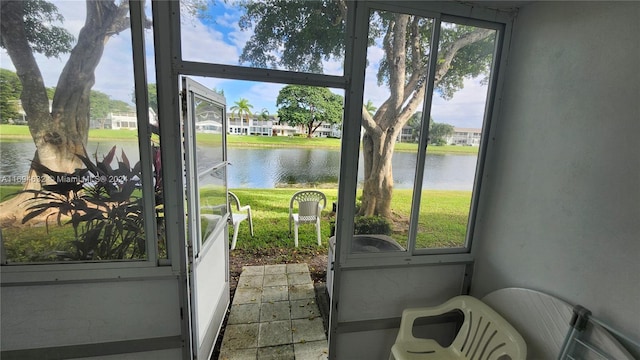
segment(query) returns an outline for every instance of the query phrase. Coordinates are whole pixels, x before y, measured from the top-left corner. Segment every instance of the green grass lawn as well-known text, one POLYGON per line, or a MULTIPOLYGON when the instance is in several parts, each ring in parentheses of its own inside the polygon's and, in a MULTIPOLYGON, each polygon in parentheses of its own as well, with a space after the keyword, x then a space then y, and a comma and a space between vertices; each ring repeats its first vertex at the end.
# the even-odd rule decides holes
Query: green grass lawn
MULTIPOLYGON (((340 149, 341 139, 325 138, 290 137, 282 136, 258 136, 236 135, 228 135, 227 138, 228 145, 232 147, 256 147, 311 148, 340 149)), ((89 132, 89 140, 108 140, 131 141, 137 140, 137 132, 129 130, 94 129, 89 132)), ((3 141, 28 139, 32 138, 26 125, 18 125, 0 124, 0 136, 3 141)), ((471 154, 477 154, 479 147, 465 146, 428 146, 428 152, 433 154, 446 153, 471 154)), ((412 152, 417 152, 417 144, 411 143, 396 143, 395 151, 412 152)), ((198 134, 198 141, 213 144, 219 141, 219 135, 202 133, 204 134, 198 134)))
POLYGON ((16 193, 22 189, 22 185, 6 185, 2 184, 2 186, 0 186, 0 202, 4 201, 4 200, 9 198, 16 194, 16 193))
MULTIPOLYGON (((298 189, 233 189, 232 191, 238 196, 242 204, 250 204, 254 219, 254 239, 250 236, 248 224, 241 224, 238 235, 237 248, 246 249, 255 249, 271 247, 293 246, 293 240, 288 233, 288 209, 290 198, 298 189)), ((464 242, 471 195, 471 191, 434 191, 428 190, 423 192, 419 223, 419 231, 416 241, 416 248, 443 247, 461 246, 464 242)), ((410 215, 412 190, 395 190, 392 211, 397 219, 393 227, 393 238, 405 248, 408 242, 408 220, 410 215)), ((321 227, 322 239, 328 239, 330 232, 330 221, 335 219, 331 213, 332 203, 337 200, 337 189, 321 189, 327 197, 327 207, 323 212, 321 227)), ((310 224, 301 226, 299 232, 300 247, 316 247, 315 227, 310 224)))
MULTIPOLYGON (((299 189, 232 189, 243 205, 250 205, 253 213, 254 237, 250 237, 248 221, 243 222, 240 226, 237 244, 238 249, 248 250, 281 249, 285 252, 294 250, 293 235, 289 234, 288 212, 291 196, 299 189)), ((419 233, 417 239, 417 248, 461 246, 464 242, 471 193, 467 191, 424 191, 419 223, 419 233)), ((60 227, 51 221, 48 228, 44 226, 19 229, 4 229, 3 234, 8 257, 16 261, 31 261, 53 251, 72 251, 70 241, 74 238, 72 226, 68 225, 60 227)), ((335 217, 331 212, 332 204, 337 198, 337 189, 321 189, 327 197, 327 208, 322 212, 321 231, 324 246, 318 248, 316 244, 315 226, 308 224, 301 225, 299 231, 300 248, 295 251, 326 253, 331 224, 335 217)), ((395 222, 392 237, 406 248, 411 201, 411 190, 395 190, 392 208, 395 222)), ((17 186, 1 187, 0 201, 20 188, 17 186)))

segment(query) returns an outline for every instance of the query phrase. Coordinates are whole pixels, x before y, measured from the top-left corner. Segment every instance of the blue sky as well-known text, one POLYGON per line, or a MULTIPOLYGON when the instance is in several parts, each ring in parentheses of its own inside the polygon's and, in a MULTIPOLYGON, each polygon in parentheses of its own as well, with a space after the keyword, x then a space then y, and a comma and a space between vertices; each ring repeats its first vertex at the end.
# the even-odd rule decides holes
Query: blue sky
MULTIPOLYGON (((209 8, 209 19, 202 21, 195 19, 183 19, 182 26, 183 57, 187 60, 200 61, 237 65, 243 46, 252 34, 252 28, 242 32, 237 24, 242 12, 231 4, 223 1, 216 1, 216 5, 209 8)), ((131 95, 133 91, 133 73, 131 59, 130 31, 126 31, 110 39, 105 48, 104 55, 96 72, 96 82, 93 89, 107 93, 113 98, 131 103, 131 95)), ((474 79, 465 81, 465 88, 456 93, 453 99, 446 101, 436 96, 433 103, 432 115, 435 121, 448 123, 458 127, 481 127, 486 87, 474 79)), ((241 98, 247 98, 257 113, 266 108, 271 114, 277 113, 276 102, 278 91, 285 85, 196 77, 195 80, 211 88, 223 89, 229 106, 241 98)), ((388 97, 389 92, 386 87, 377 85, 375 73, 384 53, 380 47, 371 46, 367 54, 369 65, 366 71, 365 101, 370 99, 377 107, 388 97)), ((54 1, 65 18, 64 27, 74 34, 78 34, 84 22, 85 10, 84 0, 54 1)), ((69 55, 63 55, 58 59, 48 59, 40 55, 36 55, 47 87, 55 86, 59 75, 69 55)), ((155 82, 152 32, 146 31, 148 80, 151 84, 155 82)), ((324 63, 325 74, 342 74, 342 59, 333 59, 324 63)), ((14 70, 13 64, 3 49, 0 53, 0 67, 14 70)), ((332 90, 343 95, 343 90, 332 90)))

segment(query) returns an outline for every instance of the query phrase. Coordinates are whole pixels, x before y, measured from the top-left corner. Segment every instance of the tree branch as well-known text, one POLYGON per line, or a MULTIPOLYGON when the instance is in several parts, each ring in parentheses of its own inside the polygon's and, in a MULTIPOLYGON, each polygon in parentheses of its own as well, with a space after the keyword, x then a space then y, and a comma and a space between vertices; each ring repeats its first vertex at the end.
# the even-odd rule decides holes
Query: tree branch
POLYGON ((426 88, 426 82, 422 85, 414 92, 409 101, 402 111, 398 114, 396 127, 401 128, 407 123, 410 118, 416 111, 418 106, 423 100, 425 94, 426 88))
MULTIPOLYGON (((410 19, 409 15, 403 14, 395 14, 394 26, 388 28, 385 38, 392 32, 392 39, 388 42, 390 46, 385 47, 385 53, 389 67, 389 79, 390 97, 381 105, 376 117, 378 123, 382 129, 386 129, 391 126, 395 126, 395 119, 391 116, 385 116, 391 107, 393 115, 399 113, 406 98, 414 90, 405 84, 407 65, 406 61, 407 51, 407 29, 410 19)), ((415 87, 418 83, 419 79, 419 75, 414 72, 410 83, 415 87)), ((411 40, 412 47, 418 44, 418 49, 412 49, 419 54, 419 39, 412 39, 411 40)), ((413 51, 411 56, 416 56, 413 51)), ((415 18, 412 25, 414 25, 416 20, 415 18)), ((416 32, 415 36, 420 36, 416 32)))
POLYGON ((480 28, 464 35, 446 47, 440 52, 439 57, 441 59, 438 63, 434 78, 436 84, 444 77, 449 70, 452 62, 458 51, 467 46, 476 42, 484 39, 494 33, 494 30, 480 28))
MULTIPOLYGON (((19 0, 17 1, 2 1, 0 4, 0 35, 2 38, 2 42, 16 69, 17 74, 23 86, 23 90, 21 96, 22 107, 29 118, 41 118, 49 116, 49 110, 48 99, 43 79, 40 70, 28 41, 23 19, 24 9, 24 2, 19 0)), ((30 120, 29 125, 34 141, 37 133, 45 131, 45 124, 37 122, 33 123, 30 120)))
POLYGON ((404 88, 404 96, 401 103, 403 103, 408 99, 417 88, 421 82, 426 78, 428 70, 428 66, 427 62, 423 60, 423 54, 421 44, 421 38, 419 30, 419 24, 420 18, 416 16, 413 19, 410 26, 410 42, 409 40, 411 56, 411 75, 404 88))
POLYGON ((315 124, 313 121, 311 124, 312 128, 311 133, 312 135, 322 124, 322 122, 317 122, 317 125, 313 126, 315 124))
POLYGON ((404 95, 404 89, 406 74, 406 46, 407 26, 409 19, 409 15, 403 14, 394 14, 396 20, 393 29, 392 47, 390 52, 386 53, 389 64, 389 85, 392 102, 391 104, 396 112, 401 108, 404 95))
POLYGON ((123 22, 123 18, 128 12, 128 3, 117 7, 113 1, 87 1, 87 13, 84 27, 82 28, 78 37, 78 41, 62 71, 57 85, 52 107, 52 114, 54 122, 64 122, 68 136, 82 136, 85 143, 88 132, 89 120, 89 101, 90 91, 95 81, 95 70, 103 54, 105 44, 109 38, 109 32, 123 22))
POLYGON ((337 4, 337 5, 340 12, 340 16, 335 20, 333 24, 334 26, 338 26, 341 22, 345 22, 347 17, 347 4, 345 0, 338 0, 334 2, 337 4))
POLYGON ((419 25, 420 17, 414 16, 410 26, 410 33, 411 55, 411 65, 412 75, 416 72, 425 67, 425 65, 422 60, 423 57, 421 43, 420 44, 421 39, 419 29, 419 25))
MULTIPOLYGON (((436 68, 436 73, 434 81, 435 87, 449 70, 452 62, 458 52, 466 46, 481 40, 492 34, 493 31, 489 29, 480 29, 465 35, 448 46, 444 50, 444 61, 438 64, 436 68)), ((408 111, 410 116, 415 110, 415 108, 423 98, 427 83, 423 80, 427 77, 428 68, 425 63, 418 70, 413 63, 414 72, 411 75, 409 81, 405 87, 405 95, 403 99, 403 104, 410 98, 412 99, 398 116, 402 119, 408 111)), ((412 40, 412 52, 421 45, 412 40)))
MULTIPOLYGON (((105 43, 109 37, 116 35, 130 27, 129 10, 129 1, 127 0, 121 2, 118 6, 115 14, 113 23, 106 32, 106 36, 105 43)), ((145 27, 147 25, 145 22, 145 27)))
POLYGON ((369 132, 376 134, 381 134, 382 130, 374 119, 367 110, 365 106, 363 106, 362 113, 362 126, 369 132))

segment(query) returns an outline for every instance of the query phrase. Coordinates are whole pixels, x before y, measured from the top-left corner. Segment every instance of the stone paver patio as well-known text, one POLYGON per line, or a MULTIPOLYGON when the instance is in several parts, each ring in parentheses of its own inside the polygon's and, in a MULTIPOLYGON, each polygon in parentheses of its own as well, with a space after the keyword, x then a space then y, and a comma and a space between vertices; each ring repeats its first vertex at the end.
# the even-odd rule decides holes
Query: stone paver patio
POLYGON ((328 359, 328 347, 322 319, 315 298, 314 286, 310 276, 307 264, 283 264, 281 265, 251 266, 244 267, 237 286, 230 312, 221 348, 220 359, 239 360, 286 359, 305 360, 328 359))

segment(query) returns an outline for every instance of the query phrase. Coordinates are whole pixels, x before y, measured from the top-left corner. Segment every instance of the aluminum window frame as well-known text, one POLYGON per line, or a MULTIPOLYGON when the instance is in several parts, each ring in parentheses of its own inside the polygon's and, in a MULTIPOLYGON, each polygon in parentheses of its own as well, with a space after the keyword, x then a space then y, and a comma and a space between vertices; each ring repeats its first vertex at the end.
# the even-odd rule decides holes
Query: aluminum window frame
MULTIPOLYGON (((496 114, 498 91, 501 83, 500 68, 505 66, 503 55, 511 20, 511 13, 494 9, 477 8, 461 4, 439 3, 417 5, 411 2, 365 1, 358 2, 353 32, 355 38, 367 38, 369 25, 368 19, 371 11, 387 11, 405 13, 434 19, 438 29, 443 21, 459 24, 475 26, 496 30, 496 44, 494 50, 483 121, 481 144, 479 148, 464 246, 457 248, 448 248, 416 249, 415 245, 421 193, 427 144, 428 131, 421 131, 415 181, 411 209, 411 217, 407 250, 402 252, 352 253, 353 221, 357 191, 357 179, 346 179, 340 176, 338 200, 342 214, 338 213, 336 224, 336 238, 335 257, 341 267, 349 269, 404 266, 415 264, 468 263, 473 261, 472 250, 473 237, 481 188, 484 166, 491 128, 491 120, 496 114)), ((345 103, 345 119, 361 119, 361 106, 364 101, 365 68, 359 68, 357 64, 366 64, 367 41, 361 41, 354 45, 354 53, 349 59, 352 73, 350 95, 345 103)), ((343 127, 343 139, 341 161, 341 175, 357 169, 361 128, 361 121, 349 122, 345 120, 343 127)), ((433 77, 429 76, 428 85, 423 104, 423 121, 430 116, 434 88, 433 77)), ((433 38, 430 45, 436 56, 439 38, 433 38)), ((429 60, 434 67, 436 57, 431 56, 429 60)))
MULTIPOLYGON (((464 246, 455 248, 414 248, 417 235, 417 229, 422 187, 422 180, 425 169, 426 152, 428 147, 428 127, 421 132, 421 138, 419 146, 419 159, 417 163, 417 172, 416 183, 418 188, 414 193, 414 197, 412 205, 412 218, 410 222, 409 249, 412 255, 421 255, 463 253, 470 253, 472 245, 479 200, 486 157, 486 152, 496 95, 497 83, 504 38, 505 28, 504 24, 443 14, 438 21, 438 33, 442 22, 448 22, 491 29, 496 31, 495 43, 484 110, 480 143, 474 175, 474 184, 472 190, 471 201, 467 223, 464 246)), ((422 123, 425 126, 425 120, 431 117, 434 87, 433 78, 429 76, 429 84, 425 96, 422 123)), ((437 52, 437 42, 433 48, 437 52)))
POLYGON ((45 262, 2 263, 1 281, 3 286, 14 286, 20 284, 44 284, 50 282, 91 282, 98 279, 134 279, 146 276, 169 276, 170 272, 166 269, 162 270, 153 270, 171 263, 165 259, 158 259, 158 250, 155 207, 153 165, 151 146, 148 140, 151 134, 149 124, 147 74, 144 26, 146 18, 144 7, 144 2, 132 1, 129 7, 129 15, 131 36, 134 89, 134 93, 137 100, 136 106, 138 145, 141 169, 143 198, 143 211, 146 251, 146 257, 142 259, 128 259, 73 261, 63 262, 59 261, 45 262))

